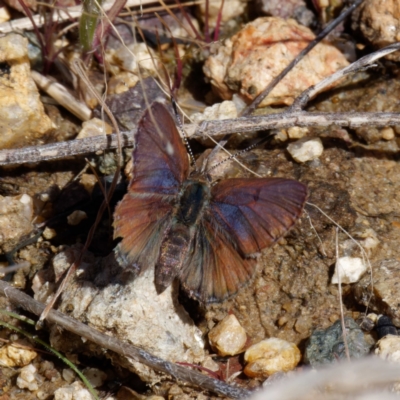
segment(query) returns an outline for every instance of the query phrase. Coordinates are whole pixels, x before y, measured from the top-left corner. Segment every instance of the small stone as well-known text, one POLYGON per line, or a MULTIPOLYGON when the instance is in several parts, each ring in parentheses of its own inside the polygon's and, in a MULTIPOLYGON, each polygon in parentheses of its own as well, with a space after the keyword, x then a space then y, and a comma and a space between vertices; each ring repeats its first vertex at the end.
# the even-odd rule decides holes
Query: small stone
POLYGON ((394 139, 395 135, 394 129, 390 127, 388 127, 381 129, 382 140, 383 139, 389 141, 393 139, 394 139))
MULTIPOLYGON (((306 26, 310 26, 315 20, 315 16, 312 11, 308 9, 306 2, 303 0, 287 0, 283 1, 279 0, 256 0, 256 10, 265 15, 280 17, 285 19, 292 18, 296 19, 300 24, 306 26)), ((314 6, 318 9, 318 6, 314 6)))
POLYGON ((207 368, 207 369, 212 371, 215 372, 219 371, 220 367, 218 363, 214 361, 212 357, 209 356, 208 355, 202 363, 202 367, 207 368))
POLYGON ((342 284, 346 284, 358 282, 362 276, 367 270, 367 266, 366 266, 361 258, 351 257, 342 257, 337 259, 335 266, 335 270, 331 282, 333 284, 339 284, 338 269, 340 272, 340 280, 342 284))
POLYGON ((82 174, 81 178, 79 183, 82 185, 89 194, 92 194, 93 190, 94 189, 96 184, 98 181, 96 176, 91 174, 82 174))
POLYGON ((306 136, 309 131, 310 130, 306 127, 291 127, 287 129, 287 131, 288 137, 291 139, 300 139, 306 136))
POLYGON ((46 226, 44 230, 42 236, 43 234, 44 239, 49 240, 53 239, 57 234, 55 230, 56 229, 50 228, 46 226))
POLYGON ((15 33, 11 33, 0 38, 0 63, 8 68, 8 73, 0 74, 0 86, 1 90, 0 103, 0 149, 33 145, 50 133, 53 128, 53 124, 44 111, 44 107, 40 100, 40 96, 37 88, 31 76, 30 65, 28 55, 28 40, 22 35, 15 33))
POLYGON ((198 123, 205 120, 218 120, 234 118, 238 118, 238 112, 234 102, 232 101, 223 101, 225 102, 214 104, 213 106, 205 108, 204 113, 196 113, 191 116, 191 118, 194 123, 198 123))
MULTIPOLYGON (((398 0, 365 0, 354 14, 352 28, 355 30, 360 30, 364 36, 374 47, 379 48, 385 47, 400 40, 400 26, 399 22, 400 18, 400 10, 398 0)), ((393 61, 399 61, 400 59, 399 52, 397 51, 384 57, 393 61)))
POLYGON ((199 16, 204 22, 207 17, 207 22, 211 28, 215 27, 220 17, 222 23, 226 23, 243 14, 246 7, 246 1, 240 0, 229 0, 229 3, 225 2, 224 6, 221 11, 222 0, 209 0, 206 8, 206 2, 200 2, 198 8, 199 6, 199 16), (221 16, 219 17, 220 12, 221 12, 221 16))
POLYGON ((366 316, 357 320, 357 322, 362 330, 368 332, 372 331, 375 327, 375 322, 367 316, 366 316))
POLYGON ((288 140, 288 136, 287 131, 283 129, 278 129, 274 136, 275 140, 282 142, 284 142, 288 140))
POLYGON ((0 6, 0 23, 3 23, 9 21, 11 17, 9 12, 7 8, 4 6, 0 6))
POLYGON ((72 369, 68 368, 64 368, 62 372, 62 376, 65 381, 69 383, 72 383, 74 380, 76 376, 75 372, 72 369))
POLYGON ((309 333, 310 329, 311 325, 312 327, 312 322, 310 317, 308 316, 300 316, 296 321, 295 325, 295 329, 298 333, 303 334, 309 333))
MULTIPOLYGON (((314 367, 335 362, 340 359, 345 359, 346 355, 345 346, 343 340, 341 321, 337 320, 334 324, 325 330, 315 330, 310 337, 307 343, 304 358, 306 363, 310 364, 314 367)), ((366 341, 363 332, 355 321, 351 318, 345 316, 346 338, 349 352, 351 358, 360 358, 369 353, 370 346, 366 341)))
POLYGON ((374 322, 375 323, 376 323, 379 317, 376 313, 370 313, 367 315, 367 319, 368 318, 374 322))
POLYGON ((400 337, 393 335, 387 335, 378 341, 376 345, 375 354, 379 356, 380 358, 388 360, 393 362, 400 363, 400 337))
POLYGON ((136 86, 139 81, 139 77, 135 74, 130 72, 124 71, 116 76, 112 76, 109 81, 107 87, 107 91, 108 95, 120 94, 126 92, 131 88, 136 86))
POLYGON ((172 398, 179 396, 183 396, 184 394, 183 390, 179 385, 175 384, 173 384, 170 388, 168 392, 168 397, 169 399, 172 398))
POLYGON ((36 395, 36 399, 39 400, 47 400, 49 397, 48 391, 46 390, 39 390, 34 394, 36 395))
POLYGON ((226 317, 213 328, 209 333, 209 338, 211 346, 217 351, 219 355, 225 356, 230 355, 235 355, 241 353, 244 349, 247 339, 246 332, 237 319, 232 313, 226 317))
POLYGON ((300 361, 301 357, 300 351, 295 344, 276 338, 268 338, 252 346, 246 350, 244 357, 247 364, 243 372, 248 376, 253 378, 257 377, 264 378, 269 376, 278 372, 287 372, 294 369, 300 361))
POLYGON ((358 230, 355 234, 356 237, 360 244, 367 250, 371 250, 375 248, 379 245, 380 241, 377 234, 372 228, 367 227, 364 229, 358 230))
POLYGON ((94 118, 89 120, 82 123, 82 127, 81 131, 77 135, 76 139, 81 139, 89 137, 99 136, 113 133, 113 128, 107 123, 98 118, 94 118))
POLYGON ((157 73, 158 65, 157 57, 154 53, 152 49, 148 47, 145 43, 133 43, 126 46, 122 46, 116 50, 111 48, 106 50, 106 58, 107 64, 113 74, 118 75, 120 70, 134 73, 138 73, 140 67, 140 71, 155 75, 157 73))
POLYGON ((82 220, 87 219, 87 214, 83 211, 79 210, 75 210, 67 217, 67 221, 69 225, 74 226, 79 225, 82 220))
POLYGON ((323 146, 321 140, 318 138, 310 138, 312 139, 306 137, 288 145, 287 149, 290 154, 295 161, 302 163, 313 160, 321 156, 323 152, 323 146))
POLYGON ((39 370, 41 374, 45 374, 48 371, 53 371, 54 369, 54 363, 50 361, 44 361, 40 364, 40 368, 39 370))
POLYGON ((32 231, 33 207, 33 202, 31 197, 26 194, 14 197, 8 196, 6 197, 0 196, 0 251, 5 252, 9 251, 13 248, 20 237, 27 234, 32 231))
POLYGON ((16 382, 17 386, 21 389, 27 389, 30 391, 34 391, 38 390, 40 381, 39 376, 37 373, 37 370, 35 366, 31 364, 28 365, 22 368, 16 382))
POLYGON ((107 374, 100 370, 95 368, 87 368, 82 372, 91 384, 95 388, 103 385, 107 378, 107 374))
POLYGON ((92 400, 93 398, 89 391, 85 388, 83 388, 81 382, 74 382, 74 383, 65 387, 57 389, 54 393, 54 400, 92 400))
POLYGON ((17 344, 20 344, 25 346, 29 346, 29 343, 23 341, 19 341, 15 344, 8 344, 0 348, 0 365, 6 367, 22 367, 26 366, 30 364, 32 360, 36 358, 37 354, 34 350, 19 347, 17 344))

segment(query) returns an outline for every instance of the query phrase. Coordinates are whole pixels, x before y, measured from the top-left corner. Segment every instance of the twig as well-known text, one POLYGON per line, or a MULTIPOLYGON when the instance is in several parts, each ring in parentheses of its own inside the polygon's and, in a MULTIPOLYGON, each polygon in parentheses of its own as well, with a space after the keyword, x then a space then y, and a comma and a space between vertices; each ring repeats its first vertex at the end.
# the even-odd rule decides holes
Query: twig
MULTIPOLYGON (((0 165, 18 165, 26 163, 37 162, 49 160, 61 159, 77 155, 83 155, 105 150, 109 148, 111 149, 115 149, 117 145, 117 137, 115 133, 111 135, 91 137, 64 142, 60 142, 39 146, 32 146, 19 149, 0 150, 0 165)), ((126 132, 122 136, 122 147, 133 146, 132 132, 126 132)))
POLYGON ((357 0, 352 4, 339 15, 336 19, 332 21, 321 31, 319 35, 304 48, 292 61, 280 74, 273 79, 270 83, 252 102, 249 106, 244 109, 241 115, 244 116, 252 114, 253 112, 283 78, 301 61, 303 57, 307 54, 325 37, 338 25, 360 5, 364 0, 357 0))
MULTIPOLYGON (((190 124, 183 127, 190 138, 203 137, 203 131, 213 137, 240 132, 246 134, 271 129, 287 128, 292 126, 307 127, 326 127, 331 125, 353 128, 364 126, 373 126, 382 127, 400 125, 400 113, 365 112, 327 113, 318 113, 298 112, 288 113, 284 112, 265 116, 245 117, 234 119, 203 121, 200 125, 190 124)), ((0 150, 0 165, 18 165, 65 158, 77 155, 82 155, 116 148, 116 134, 93 137, 39 146, 35 146, 18 149, 0 150)), ((127 147, 133 145, 133 131, 122 132, 122 146, 127 147)))
POLYGON ((400 49, 400 42, 397 42, 375 52, 367 55, 361 58, 350 65, 331 75, 315 85, 310 87, 298 96, 293 103, 288 109, 287 112, 299 111, 304 108, 308 101, 326 88, 330 86, 335 82, 350 74, 358 71, 372 64, 379 59, 400 49))
MULTIPOLYGON (((105 335, 86 325, 58 311, 51 310, 47 317, 47 321, 54 323, 104 348, 108 349, 125 357, 131 358, 146 365, 155 370, 170 375, 176 379, 199 387, 204 390, 209 390, 216 393, 236 399, 243 399, 249 396, 250 392, 247 390, 235 387, 186 368, 164 360, 149 353, 135 346, 120 341, 110 336, 105 335)), ((29 296, 0 280, 0 295, 7 297, 13 303, 36 315, 40 315, 44 308, 43 304, 33 299, 29 296)))

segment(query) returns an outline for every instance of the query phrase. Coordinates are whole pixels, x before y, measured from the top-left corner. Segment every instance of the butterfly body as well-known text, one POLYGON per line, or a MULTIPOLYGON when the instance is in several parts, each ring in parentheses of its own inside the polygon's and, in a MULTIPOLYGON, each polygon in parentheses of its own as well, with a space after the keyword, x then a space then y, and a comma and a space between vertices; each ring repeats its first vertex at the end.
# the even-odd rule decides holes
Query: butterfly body
POLYGON ((165 235, 161 245, 160 252, 155 268, 155 283, 159 290, 167 288, 180 273, 185 262, 190 245, 193 239, 199 222, 203 217, 204 212, 208 208, 210 199, 210 191, 207 184, 196 180, 187 180, 183 185, 180 195, 175 208, 175 213, 172 219, 170 226, 165 235))
POLYGON ((254 277, 256 265, 253 255, 272 245, 290 229, 300 216, 307 197, 307 189, 305 185, 294 180, 279 178, 226 179, 211 185, 204 177, 190 174, 189 162, 186 150, 172 117, 163 104, 155 102, 142 118, 135 136, 135 148, 133 152, 133 177, 128 187, 128 192, 117 206, 114 215, 114 236, 123 238, 116 248, 116 257, 121 264, 133 267, 138 273, 151 266, 155 266, 155 284, 162 290, 169 286, 175 278, 179 279, 181 287, 187 294, 203 303, 219 302, 233 295, 254 277))

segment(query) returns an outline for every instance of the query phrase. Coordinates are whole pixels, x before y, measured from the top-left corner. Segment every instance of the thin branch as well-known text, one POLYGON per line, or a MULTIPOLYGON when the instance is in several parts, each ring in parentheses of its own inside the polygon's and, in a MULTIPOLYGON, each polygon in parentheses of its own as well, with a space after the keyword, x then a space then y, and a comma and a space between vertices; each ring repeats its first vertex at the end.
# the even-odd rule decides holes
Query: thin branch
MULTIPOLYGON (((186 132, 189 137, 204 137, 203 132, 207 132, 209 136, 218 136, 240 132, 248 134, 264 130, 286 128, 294 126, 305 127, 318 127, 339 126, 353 128, 364 126, 370 126, 383 127, 400 125, 400 113, 366 112, 355 113, 351 112, 341 113, 319 113, 297 112, 289 113, 285 112, 265 116, 245 117, 234 119, 203 121, 200 125, 190 124, 184 126, 186 132)), ((0 165, 18 165, 65 158, 77 155, 83 155, 116 148, 117 143, 115 134, 104 136, 99 136, 39 146, 34 146, 17 149, 0 150, 0 165)), ((133 146, 133 137, 135 130, 122 132, 122 147, 133 146)))
POLYGON ((249 106, 244 109, 241 115, 244 116, 252 114, 254 111, 260 104, 283 78, 301 61, 303 57, 307 54, 324 38, 338 25, 360 5, 365 0, 357 0, 347 8, 348 9, 343 10, 341 14, 334 20, 329 23, 320 33, 316 38, 307 45, 292 61, 280 74, 273 79, 270 83, 252 102, 249 106))
MULTIPOLYGON (((112 351, 125 357, 131 358, 159 372, 166 373, 176 379, 209 391, 236 399, 243 399, 249 396, 250 392, 247 390, 235 387, 197 372, 164 360, 149 353, 144 350, 132 345, 120 341, 110 336, 104 334, 58 311, 51 310, 46 318, 48 322, 55 323, 69 331, 74 333, 102 347, 112 351)), ((0 295, 4 296, 15 305, 20 306, 36 315, 40 315, 44 308, 43 304, 33 299, 29 296, 0 280, 0 295)))
POLYGON ((315 85, 310 87, 298 96, 293 103, 288 109, 287 112, 299 111, 305 107, 309 100, 337 81, 350 74, 363 69, 369 66, 379 59, 400 49, 400 42, 397 42, 377 51, 367 55, 361 58, 350 65, 331 75, 315 85))

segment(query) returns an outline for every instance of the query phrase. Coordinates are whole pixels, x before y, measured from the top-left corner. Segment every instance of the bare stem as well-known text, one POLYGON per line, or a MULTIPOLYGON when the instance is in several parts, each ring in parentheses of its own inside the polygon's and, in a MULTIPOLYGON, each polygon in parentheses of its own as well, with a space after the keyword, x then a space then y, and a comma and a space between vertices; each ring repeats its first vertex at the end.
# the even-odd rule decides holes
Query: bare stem
MULTIPOLYGON (((189 137, 204 137, 203 131, 214 137, 240 132, 244 134, 271 129, 287 128, 292 126, 307 127, 318 127, 337 126, 353 128, 364 126, 370 126, 383 127, 400 125, 400 113, 369 112, 327 113, 312 113, 300 111, 289 113, 285 112, 265 116, 243 117, 235 119, 204 121, 199 125, 192 124, 184 126, 185 130, 189 137)), ((0 150, 0 165, 18 165, 65 158, 79 155, 83 155, 116 148, 117 144, 116 134, 93 137, 65 142, 59 142, 47 145, 27 147, 19 149, 0 150)), ((122 147, 133 146, 133 137, 135 130, 121 133, 122 147)))

